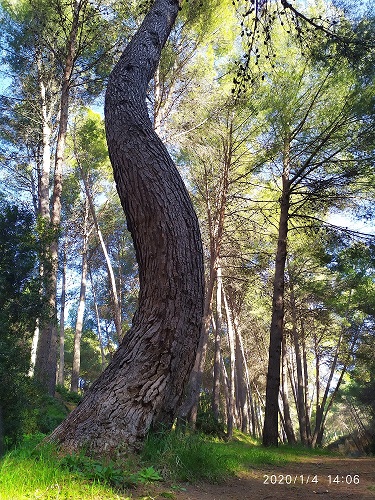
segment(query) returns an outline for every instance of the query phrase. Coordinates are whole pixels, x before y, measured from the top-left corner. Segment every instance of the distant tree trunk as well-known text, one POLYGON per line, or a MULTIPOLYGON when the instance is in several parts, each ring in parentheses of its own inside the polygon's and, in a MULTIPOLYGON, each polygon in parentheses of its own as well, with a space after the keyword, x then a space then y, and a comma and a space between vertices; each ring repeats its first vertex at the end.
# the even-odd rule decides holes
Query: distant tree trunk
POLYGON ((232 143, 233 125, 228 116, 227 129, 227 136, 224 140, 223 149, 223 171, 218 183, 218 195, 214 211, 211 207, 210 190, 207 171, 204 173, 206 205, 209 230, 210 246, 210 256, 209 275, 206 294, 204 313, 204 319, 202 332, 196 360, 190 378, 186 396, 183 404, 180 409, 179 416, 179 422, 189 422, 190 427, 194 429, 197 416, 198 406, 205 362, 212 314, 212 308, 211 308, 218 265, 219 265, 220 253, 224 228, 226 201, 228 192, 229 180, 229 172, 233 153, 232 148, 232 143))
POLYGON ((179 410, 178 420, 178 424, 184 426, 189 425, 191 429, 195 429, 198 410, 199 399, 203 376, 204 367, 206 356, 212 313, 211 306, 214 284, 214 273, 215 269, 211 265, 211 270, 208 284, 208 288, 205 295, 204 310, 202 325, 202 329, 196 356, 193 368, 191 371, 184 401, 179 410))
POLYGON ((59 354, 59 361, 58 380, 58 384, 62 386, 64 385, 64 375, 65 353, 65 313, 66 291, 66 281, 67 259, 67 242, 65 242, 64 247, 63 263, 62 278, 62 285, 60 303, 60 337, 59 347, 60 345, 59 354))
POLYGON ((292 322, 292 331, 295 355, 296 362, 297 382, 297 410, 301 443, 305 446, 309 445, 307 434, 306 403, 305 398, 306 398, 303 374, 303 366, 300 345, 300 340, 298 335, 297 316, 295 297, 294 292, 293 278, 288 268, 289 274, 289 284, 290 298, 292 322))
POLYGON ((290 413, 289 398, 288 399, 287 370, 287 364, 286 355, 287 355, 285 338, 283 338, 282 347, 282 375, 281 394, 283 405, 284 428, 287 439, 289 444, 295 444, 296 440, 294 432, 293 425, 290 413))
POLYGON ((92 218, 93 218, 94 224, 102 249, 106 263, 109 278, 111 286, 111 300, 113 307, 113 315, 117 338, 118 342, 121 343, 123 337, 122 330, 121 303, 119 299, 113 267, 111 262, 103 236, 99 224, 95 209, 93 197, 90 188, 85 172, 81 168, 81 176, 84 183, 85 191, 88 200, 92 218))
POLYGON ((263 431, 263 446, 278 446, 278 418, 279 406, 278 402, 280 383, 280 366, 284 316, 284 293, 285 281, 284 276, 287 251, 288 218, 289 214, 290 196, 290 184, 289 175, 290 171, 289 156, 289 138, 285 140, 284 150, 282 182, 282 192, 280 200, 280 213, 277 250, 276 256, 274 282, 273 288, 272 311, 270 334, 269 356, 267 376, 266 395, 265 415, 263 431))
POLYGON ((222 290, 221 267, 219 266, 217 270, 216 305, 215 337, 215 343, 213 375, 212 407, 213 416, 217 422, 219 421, 220 409, 220 360, 222 325, 222 290))
POLYGON ((95 286, 92 276, 90 267, 89 272, 91 284, 91 289, 92 291, 94 304, 96 320, 97 324, 97 330, 100 349, 101 355, 101 361, 102 371, 104 371, 106 364, 106 359, 105 357, 103 341, 101 327, 100 318, 97 301, 96 297, 95 286))
POLYGON ((71 382, 70 390, 77 393, 79 386, 80 363, 81 359, 81 342, 83 327, 83 323, 85 307, 88 266, 88 239, 89 235, 88 226, 88 200, 86 196, 85 205, 85 209, 83 229, 82 261, 80 293, 74 337, 71 382))
POLYGON ((57 328, 56 305, 58 262, 58 233, 61 216, 61 199, 63 175, 63 168, 68 120, 71 77, 74 69, 77 37, 79 24, 80 11, 83 2, 75 0, 73 8, 73 19, 68 41, 66 57, 62 81, 60 104, 60 117, 57 138, 54 175, 54 184, 52 198, 51 221, 51 228, 54 233, 48 251, 48 265, 44 268, 46 286, 45 291, 45 301, 48 312, 41 328, 38 343, 34 374, 36 380, 50 395, 54 395, 56 384, 57 352, 57 328))
POLYGON ((235 390, 236 396, 236 400, 237 412, 239 419, 239 425, 242 432, 247 433, 249 432, 249 414, 248 387, 246 382, 245 373, 241 351, 239 337, 237 333, 237 328, 235 328, 236 332, 235 345, 235 360, 236 386, 235 390))
MULTIPOLYGON (((51 138, 50 113, 48 109, 46 96, 47 92, 42 73, 42 66, 39 53, 36 59, 36 64, 38 71, 38 83, 40 103, 41 108, 42 148, 41 162, 38 166, 38 200, 37 215, 41 217, 46 227, 42 229, 44 230, 50 226, 50 198, 49 194, 50 182, 51 156, 51 145, 50 147, 51 138)), ((31 359, 29 375, 34 376, 40 332, 40 320, 38 319, 33 338, 31 352, 31 359)), ((43 263, 45 256, 41 253, 39 273, 42 279, 44 274, 44 267, 43 263)), ((42 249, 44 254, 46 249, 42 249)), ((46 245, 43 241, 42 244, 46 245)))
POLYGON ((305 406, 306 429, 308 444, 311 445, 312 436, 311 427, 310 413, 309 394, 309 382, 308 369, 306 348, 304 323, 303 318, 300 318, 301 329, 302 339, 302 350, 304 381, 305 406))
POLYGON ((230 357, 229 389, 229 400, 227 420, 227 436, 230 440, 232 438, 236 414, 235 395, 235 368, 236 364, 235 359, 236 354, 235 349, 235 334, 233 322, 227 298, 225 292, 223 292, 224 303, 226 315, 227 323, 228 341, 230 357))
POLYGON ((49 439, 59 442, 64 449, 74 450, 84 446, 97 452, 110 452, 121 446, 138 448, 151 428, 171 428, 195 357, 200 336, 204 302, 203 255, 198 222, 191 201, 181 178, 166 149, 154 131, 151 121, 147 113, 146 92, 159 60, 161 51, 177 15, 179 4, 174 0, 156 0, 136 34, 125 50, 110 76, 106 96, 105 110, 107 141, 117 187, 133 240, 139 268, 140 291, 138 307, 131 327, 109 365, 89 390, 83 401, 53 433, 49 439))
MULTIPOLYGON (((257 434, 257 423, 255 405, 251 385, 250 380, 250 376, 246 358, 245 353, 241 332, 239 326, 235 322, 236 336, 236 341, 238 345, 239 357, 241 360, 244 373, 247 392, 247 396, 249 408, 249 419, 251 423, 251 434, 255 437, 257 434)), ((237 353, 236 358, 237 360, 237 353)))

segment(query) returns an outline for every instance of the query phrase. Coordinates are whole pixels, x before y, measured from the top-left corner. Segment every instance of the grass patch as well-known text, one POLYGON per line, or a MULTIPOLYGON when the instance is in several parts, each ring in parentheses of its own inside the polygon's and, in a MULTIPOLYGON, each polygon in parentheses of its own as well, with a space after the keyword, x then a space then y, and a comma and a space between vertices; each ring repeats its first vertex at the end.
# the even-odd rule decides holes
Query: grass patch
MULTIPOLYGON (((281 446, 277 448, 264 448, 255 440, 243 434, 237 433, 234 440, 229 442, 197 434, 184 434, 177 431, 163 434, 150 435, 140 456, 129 456, 124 459, 106 460, 98 460, 80 453, 61 457, 53 446, 37 446, 44 435, 34 435, 25 439, 21 446, 8 453, 0 461, 0 500, 28 500, 32 499, 51 500, 129 500, 135 493, 133 488, 162 480, 177 482, 181 481, 194 482, 201 480, 212 482, 219 482, 231 475, 265 465, 275 466, 298 461, 321 454, 330 454, 323 450, 307 450, 300 446, 281 446)), ((173 494, 164 492, 164 496, 173 494)))
POLYGON ((272 448, 263 448, 258 441, 244 434, 236 432, 234 439, 229 442, 197 434, 184 434, 178 431, 164 434, 151 434, 146 441, 141 457, 148 463, 152 463, 160 471, 164 478, 192 482, 203 480, 217 482, 237 473, 265 465, 282 465, 292 462, 297 462, 309 457, 333 454, 323 450, 308 450, 301 446, 283 446, 272 448))
MULTIPOLYGON (((0 500, 28 500, 32 499, 49 500, 55 499, 64 500, 127 500, 131 497, 125 492, 111 486, 110 479, 120 472, 111 465, 109 467, 96 463, 97 477, 94 473, 90 476, 83 471, 73 471, 64 463, 64 459, 59 458, 53 446, 42 446, 35 448, 41 436, 26 439, 22 445, 5 456, 0 462, 0 500)), ((92 471, 95 472, 94 464, 92 471)), ((125 478, 125 474, 121 477, 125 478)))

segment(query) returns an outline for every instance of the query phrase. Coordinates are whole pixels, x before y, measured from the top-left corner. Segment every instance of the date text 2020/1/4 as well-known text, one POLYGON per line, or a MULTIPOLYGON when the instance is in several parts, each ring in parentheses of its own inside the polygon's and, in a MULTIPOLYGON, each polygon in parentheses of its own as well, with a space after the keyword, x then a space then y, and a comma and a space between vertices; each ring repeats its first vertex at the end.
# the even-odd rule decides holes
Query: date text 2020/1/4
POLYGON ((324 477, 319 478, 317 474, 302 474, 298 475, 288 474, 263 474, 264 481, 262 483, 275 485, 276 484, 317 484, 320 482, 324 482, 330 485, 337 484, 351 484, 355 485, 360 483, 359 474, 354 474, 342 475, 338 474, 332 475, 328 475, 324 477))

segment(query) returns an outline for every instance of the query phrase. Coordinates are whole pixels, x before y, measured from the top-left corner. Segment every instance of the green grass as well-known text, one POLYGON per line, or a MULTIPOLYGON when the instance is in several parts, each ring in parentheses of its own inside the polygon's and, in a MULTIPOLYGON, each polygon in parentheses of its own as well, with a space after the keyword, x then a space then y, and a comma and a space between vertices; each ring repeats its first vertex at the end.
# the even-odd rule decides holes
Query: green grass
POLYGON ((20 447, 7 454, 0 462, 0 500, 28 500, 32 499, 51 500, 110 500, 131 498, 125 494, 120 494, 105 481, 100 481, 86 478, 83 474, 73 473, 62 463, 53 447, 47 446, 35 448, 36 439, 27 439, 20 447))
POLYGON ((307 450, 301 447, 282 446, 278 448, 263 449, 258 442, 238 432, 234 441, 228 442, 195 434, 190 435, 173 432, 165 434, 150 435, 140 456, 129 456, 126 461, 99 461, 81 454, 76 454, 60 457, 52 446, 36 446, 41 439, 40 435, 27 438, 21 446, 6 455, 0 462, 0 500, 28 500, 32 499, 51 500, 122 500, 133 498, 133 485, 143 485, 162 479, 175 482, 182 481, 194 482, 200 480, 215 482, 222 480, 226 477, 262 465, 281 465, 325 453, 321 450, 307 450))
POLYGON ((174 480, 187 481, 207 480, 213 482, 219 481, 228 476, 262 465, 282 465, 292 462, 299 461, 303 458, 326 454, 325 450, 308 450, 300 446, 281 446, 277 448, 263 448, 257 440, 241 433, 236 433, 235 438, 230 442, 194 434, 190 435, 177 432, 158 435, 152 435, 148 437, 142 455, 143 459, 147 462, 152 462, 157 469, 161 470, 163 477, 174 480))

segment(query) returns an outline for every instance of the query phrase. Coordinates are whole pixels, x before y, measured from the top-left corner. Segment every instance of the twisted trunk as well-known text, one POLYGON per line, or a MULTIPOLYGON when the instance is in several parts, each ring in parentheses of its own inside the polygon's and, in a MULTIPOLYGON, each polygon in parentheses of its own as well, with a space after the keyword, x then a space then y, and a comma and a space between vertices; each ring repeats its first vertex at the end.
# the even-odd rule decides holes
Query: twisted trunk
POLYGON ((158 63, 161 51, 176 18, 179 6, 177 0, 156 0, 138 31, 128 46, 111 74, 106 95, 105 115, 108 146, 118 191, 133 239, 139 268, 140 287, 139 304, 131 327, 109 365, 74 412, 55 430, 50 439, 59 442, 66 449, 72 450, 85 446, 96 452, 107 452, 122 446, 139 447, 151 427, 171 427, 194 361, 200 336, 204 296, 203 255, 198 222, 183 182, 166 149, 154 131, 146 107, 146 89, 158 63))

